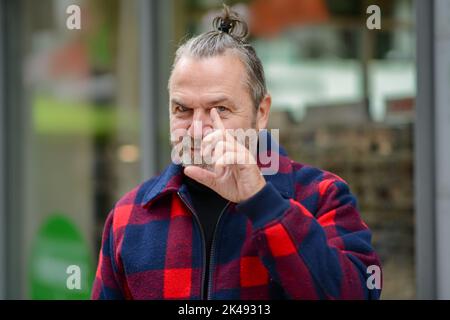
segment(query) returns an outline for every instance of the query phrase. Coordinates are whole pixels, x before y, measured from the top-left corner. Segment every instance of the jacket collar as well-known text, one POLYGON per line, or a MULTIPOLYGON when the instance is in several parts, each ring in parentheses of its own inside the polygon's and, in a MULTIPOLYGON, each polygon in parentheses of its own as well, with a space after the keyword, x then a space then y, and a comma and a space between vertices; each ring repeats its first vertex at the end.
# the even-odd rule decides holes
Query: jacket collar
MULTIPOLYGON (((292 198, 294 194, 294 181, 292 164, 284 148, 277 144, 271 135, 267 130, 261 130, 260 135, 265 135, 268 143, 262 144, 264 150, 258 148, 258 165, 261 169, 263 167, 260 161, 261 155, 273 155, 271 153, 275 152, 279 154, 279 167, 275 174, 265 174, 264 177, 266 181, 271 183, 285 198, 292 198)), ((185 187, 183 183, 183 176, 184 178, 183 167, 181 164, 175 164, 172 162, 159 176, 155 177, 154 182, 149 185, 144 195, 142 205, 146 205, 156 198, 165 194, 173 192, 184 191, 185 187)))

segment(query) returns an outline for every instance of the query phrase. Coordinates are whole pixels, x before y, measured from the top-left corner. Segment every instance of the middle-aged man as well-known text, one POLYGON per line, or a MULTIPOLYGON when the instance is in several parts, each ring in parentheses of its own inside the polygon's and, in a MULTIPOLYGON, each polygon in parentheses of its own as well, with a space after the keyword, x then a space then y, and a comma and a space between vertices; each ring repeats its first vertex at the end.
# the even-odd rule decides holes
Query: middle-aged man
POLYGON ((92 299, 378 299, 381 292, 380 281, 370 281, 381 277, 379 260, 371 245, 371 233, 359 215, 355 199, 344 180, 331 173, 295 162, 287 157, 285 151, 268 135, 270 150, 258 146, 258 154, 252 153, 247 142, 238 142, 231 129, 266 129, 272 99, 267 92, 262 65, 252 46, 246 42, 247 25, 225 6, 223 14, 214 20, 214 30, 188 40, 177 51, 169 83, 171 131, 174 149, 180 140, 191 142, 161 174, 139 185, 118 201, 106 219, 100 256, 92 294, 92 299), (271 158, 277 157, 277 172, 265 174, 259 157, 262 152, 270 153, 271 158), (209 163, 191 163, 192 158, 211 154, 209 163))

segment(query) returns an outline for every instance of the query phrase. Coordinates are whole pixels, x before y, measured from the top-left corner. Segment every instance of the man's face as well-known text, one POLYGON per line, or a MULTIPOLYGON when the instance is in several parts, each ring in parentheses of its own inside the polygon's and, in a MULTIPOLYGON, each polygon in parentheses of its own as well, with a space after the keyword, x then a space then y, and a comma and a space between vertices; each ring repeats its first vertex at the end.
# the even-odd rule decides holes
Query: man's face
MULTIPOLYGON (((181 57, 173 70, 169 85, 170 105, 170 129, 173 136, 178 136, 177 133, 184 132, 191 137, 194 146, 199 146, 201 141, 206 135, 214 130, 210 112, 211 108, 216 108, 226 129, 243 129, 256 128, 257 113, 253 104, 247 87, 245 83, 246 77, 246 71, 244 66, 237 56, 231 53, 227 53, 223 55, 206 58, 181 57)), ((175 145, 180 140, 171 142, 175 145)))

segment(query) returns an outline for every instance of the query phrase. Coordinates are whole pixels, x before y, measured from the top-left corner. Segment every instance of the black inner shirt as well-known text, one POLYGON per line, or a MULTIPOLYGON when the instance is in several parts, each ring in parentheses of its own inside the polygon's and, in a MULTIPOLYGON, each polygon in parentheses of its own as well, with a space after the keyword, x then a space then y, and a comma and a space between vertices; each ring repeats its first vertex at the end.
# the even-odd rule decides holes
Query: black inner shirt
POLYGON ((193 207, 203 229, 205 237, 206 253, 206 259, 205 282, 204 292, 206 293, 209 274, 210 257, 214 231, 217 221, 221 213, 226 206, 228 201, 211 189, 196 181, 186 176, 183 178, 191 198, 193 207))

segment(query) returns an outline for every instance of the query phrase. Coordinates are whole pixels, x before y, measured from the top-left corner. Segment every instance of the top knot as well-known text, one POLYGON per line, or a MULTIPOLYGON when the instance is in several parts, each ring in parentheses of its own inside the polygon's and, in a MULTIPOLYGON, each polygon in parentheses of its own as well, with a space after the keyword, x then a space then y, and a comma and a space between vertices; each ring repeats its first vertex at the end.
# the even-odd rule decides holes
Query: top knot
POLYGON ((241 42, 245 42, 248 35, 248 28, 247 24, 243 21, 237 13, 231 10, 228 6, 224 4, 224 7, 221 15, 214 18, 213 22, 213 26, 215 30, 226 33, 241 42))

